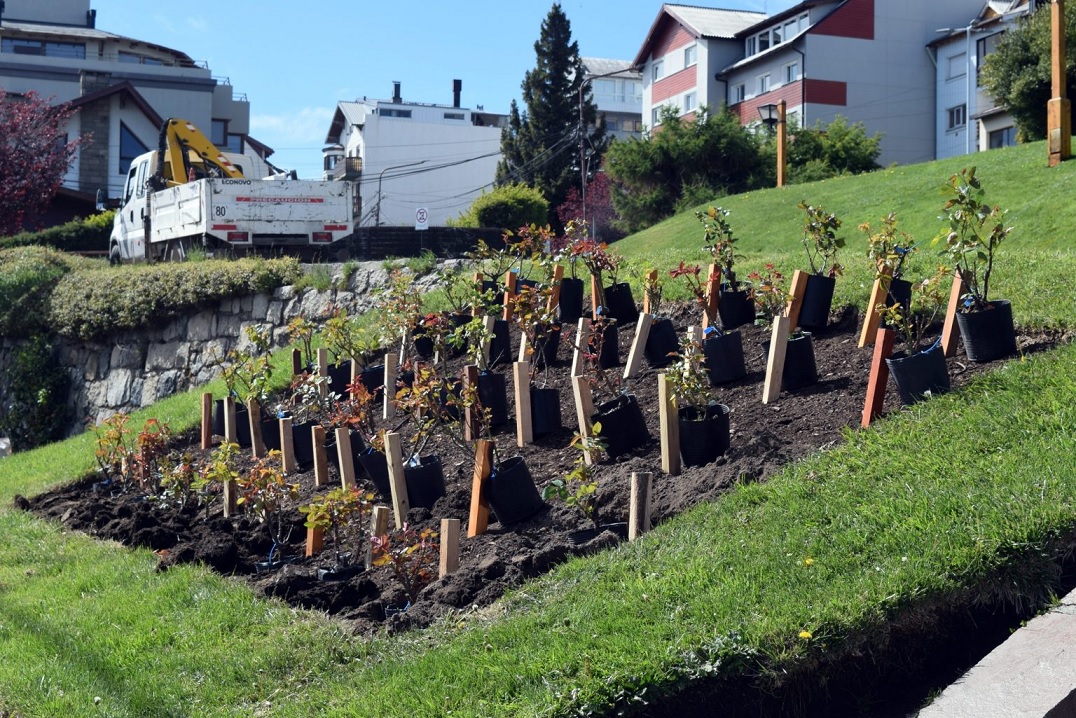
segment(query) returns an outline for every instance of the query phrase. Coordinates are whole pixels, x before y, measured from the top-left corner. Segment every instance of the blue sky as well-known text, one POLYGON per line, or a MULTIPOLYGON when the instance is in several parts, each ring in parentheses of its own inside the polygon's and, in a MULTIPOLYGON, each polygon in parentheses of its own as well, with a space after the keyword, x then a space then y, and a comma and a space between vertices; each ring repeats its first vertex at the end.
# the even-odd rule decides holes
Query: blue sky
MULTIPOLYGON (((274 148, 273 163, 311 179, 320 175, 322 145, 337 101, 364 97, 391 98, 393 81, 401 81, 403 98, 420 102, 451 103, 453 78, 463 80, 462 105, 506 114, 511 100, 520 98, 520 81, 536 61, 533 46, 552 4, 549 0, 469 0, 462 2, 399 0, 308 0, 304 2, 277 0, 186 0, 176 3, 148 3, 143 0, 94 0, 98 28, 183 51, 197 61, 207 61, 214 77, 228 77, 236 92, 246 94, 251 104, 251 135, 274 148)), ((633 60, 661 6, 660 0, 563 0, 562 5, 583 56, 633 60)), ((776 13, 796 4, 796 0, 719 0, 713 3, 685 0, 685 3, 776 13)))

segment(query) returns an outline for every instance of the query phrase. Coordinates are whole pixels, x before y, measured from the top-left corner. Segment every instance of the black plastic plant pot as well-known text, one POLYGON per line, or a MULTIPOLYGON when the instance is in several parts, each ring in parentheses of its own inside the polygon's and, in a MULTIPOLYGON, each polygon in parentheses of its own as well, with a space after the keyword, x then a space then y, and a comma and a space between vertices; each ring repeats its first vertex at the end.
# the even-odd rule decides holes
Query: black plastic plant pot
POLYGON ((374 396, 374 402, 383 399, 384 387, 385 368, 384 364, 377 364, 363 369, 359 374, 359 378, 365 387, 374 396))
POLYGON ((503 286, 498 281, 492 280, 483 280, 481 284, 483 293, 488 291, 494 293, 494 303, 498 306, 502 306, 504 301, 504 293, 503 286))
POLYGON ((741 335, 739 331, 730 331, 723 334, 712 334, 704 340, 703 345, 704 363, 707 370, 711 385, 717 386, 738 380, 746 376, 747 372, 741 335))
POLYGON ((584 291, 584 280, 576 278, 564 278, 561 283, 559 298, 558 318, 561 323, 576 323, 583 315, 584 291))
POLYGON ((523 457, 517 456, 508 459, 495 466, 489 478, 489 502, 499 522, 503 525, 513 524, 528 519, 545 507, 540 495, 523 457))
POLYGON ((746 290, 733 291, 723 287, 719 296, 718 311, 722 329, 731 330, 743 325, 752 323, 755 318, 755 308, 754 301, 746 290))
POLYGON ((557 356, 562 334, 562 325, 558 323, 551 325, 536 341, 535 351, 532 361, 539 362, 539 366, 545 367, 549 367, 555 364, 557 360, 557 356))
POLYGON ((298 466, 305 469, 313 466, 314 458, 314 445, 312 433, 312 429, 317 423, 313 421, 308 421, 300 424, 293 425, 292 432, 295 459, 298 466))
POLYGON ((365 475, 374 485, 379 495, 386 501, 391 499, 391 489, 389 480, 387 460, 384 453, 376 450, 372 447, 368 447, 357 454, 358 461, 365 475))
MULTIPOLYGON (((455 332, 472 320, 472 315, 463 313, 452 313, 448 315, 453 328, 452 331, 455 332)), ((459 342, 449 346, 449 356, 456 358, 463 356, 466 352, 467 348, 465 343, 459 342)))
MULTIPOLYGON (((250 448, 252 444, 249 422, 249 413, 247 407, 237 400, 235 404, 236 440, 239 446, 243 448, 250 448)), ((219 399, 214 401, 213 424, 213 433, 220 436, 225 436, 225 422, 224 399, 219 399)))
POLYGON ((273 450, 280 451, 281 445, 279 419, 276 415, 272 417, 263 418, 261 425, 262 439, 264 448, 268 451, 273 450))
MULTIPOLYGON (((362 468, 359 463, 359 456, 365 451, 366 447, 365 443, 360 435, 354 431, 350 431, 347 438, 348 444, 347 451, 351 454, 353 467, 356 471, 356 474, 361 474, 362 468)), ((339 452, 337 444, 335 431, 328 431, 325 448, 328 461, 336 468, 337 474, 342 476, 342 469, 340 465, 339 452)))
POLYGON ((508 410, 506 380, 504 375, 492 372, 481 372, 478 377, 478 397, 482 406, 490 410, 490 426, 501 426, 508 423, 508 410))
POLYGON ((439 404, 445 416, 452 421, 458 421, 461 413, 459 402, 462 392, 462 380, 458 378, 453 378, 448 380, 448 386, 443 386, 439 391, 439 404))
POLYGON ((329 379, 329 390, 334 393, 343 396, 347 393, 347 388, 351 381, 351 362, 348 360, 340 363, 329 365, 327 369, 327 375, 329 379))
POLYGON ((672 362, 679 349, 679 341, 674 324, 670 319, 661 317, 653 319, 644 349, 644 355, 649 365, 656 368, 666 366, 672 362))
POLYGON ((634 394, 626 394, 599 405, 596 412, 591 418, 591 423, 601 423, 600 437, 606 444, 606 453, 613 458, 644 446, 650 439, 643 414, 634 394))
POLYGON ((899 352, 886 359, 886 363, 896 383, 901 400, 904 405, 911 405, 929 396, 948 392, 951 386, 943 350, 940 342, 925 350, 908 356, 905 352, 899 352))
POLYGON ((889 286, 886 301, 886 306, 900 305, 903 311, 907 312, 910 305, 912 287, 911 282, 899 278, 889 279, 889 286))
POLYGON ((560 396, 559 390, 554 388, 530 388, 532 431, 536 438, 555 433, 561 429, 560 396))
POLYGON ((616 320, 620 325, 636 322, 639 313, 635 303, 630 285, 626 283, 617 283, 604 288, 605 304, 609 316, 616 320))
MULTIPOLYGON (((620 365, 619 348, 619 336, 616 324, 608 324, 603 331, 599 357, 598 358, 600 366, 605 370, 620 365)), ((591 351, 594 351, 596 342, 593 335, 589 343, 591 351)))
POLYGON ((351 565, 317 567, 316 572, 318 580, 323 581, 346 581, 364 572, 366 567, 361 564, 355 564, 351 565))
POLYGON ((812 337, 809 332, 801 332, 790 337, 788 343, 783 370, 782 389, 786 391, 792 391, 816 383, 818 378, 812 337))
POLYGON ((512 360, 508 321, 503 319, 495 319, 492 338, 490 343, 489 366, 495 366, 502 363, 510 363, 512 360))
POLYGON ((417 328, 412 331, 412 337, 415 350, 418 355, 425 359, 431 359, 434 355, 435 350, 432 339, 428 336, 422 328, 417 328))
POLYGON ((592 541, 605 532, 611 532, 621 541, 628 539, 628 524, 624 522, 616 522, 618 523, 603 524, 598 527, 591 527, 571 532, 567 536, 568 542, 573 545, 578 546, 586 544, 592 541))
POLYGON ((963 344, 969 360, 977 362, 986 362, 1016 354, 1017 348, 1011 303, 1007 300, 1000 299, 992 301, 987 309, 975 312, 957 313, 956 318, 963 344))
POLYGON ((700 466, 710 463, 726 452, 730 445, 730 434, 729 407, 722 404, 712 403, 701 413, 690 407, 679 408, 678 413, 680 452, 683 463, 687 466, 700 466))
POLYGON ((436 501, 443 496, 446 492, 442 462, 439 456, 435 455, 421 456, 418 464, 404 467, 404 474, 408 495, 409 505, 413 507, 432 509, 436 501))
POLYGON ((830 311, 836 282, 835 278, 816 274, 810 274, 807 281, 799 316, 798 325, 804 329, 817 330, 825 329, 828 325, 830 311))

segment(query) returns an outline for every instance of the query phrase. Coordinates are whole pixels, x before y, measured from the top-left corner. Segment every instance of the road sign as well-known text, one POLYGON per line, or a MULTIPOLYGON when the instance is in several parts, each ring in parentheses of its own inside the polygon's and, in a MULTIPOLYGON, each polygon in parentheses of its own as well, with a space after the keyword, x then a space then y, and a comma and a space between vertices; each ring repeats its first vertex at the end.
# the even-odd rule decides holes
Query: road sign
POLYGON ((427 208, 417 208, 415 215, 415 230, 427 230, 428 228, 429 217, 427 208))

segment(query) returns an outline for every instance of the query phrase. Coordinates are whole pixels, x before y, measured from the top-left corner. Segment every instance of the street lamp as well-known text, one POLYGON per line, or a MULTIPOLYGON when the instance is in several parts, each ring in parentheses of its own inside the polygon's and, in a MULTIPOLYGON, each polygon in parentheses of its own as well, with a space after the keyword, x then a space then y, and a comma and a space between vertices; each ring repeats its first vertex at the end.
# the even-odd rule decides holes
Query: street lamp
POLYGON ((382 182, 384 174, 390 170, 400 169, 424 164, 427 160, 422 160, 415 162, 387 167, 379 173, 378 182, 377 203, 375 217, 375 226, 381 226, 380 219, 380 209, 382 198, 382 182))
POLYGON ((783 187, 786 182, 786 142, 787 138, 786 113, 786 101, 782 99, 778 103, 759 106, 758 109, 761 120, 768 127, 771 132, 776 131, 777 137, 777 170, 776 187, 783 187))
POLYGON ((777 112, 778 108, 776 104, 768 104, 757 107, 762 122, 768 127, 771 132, 776 129, 778 121, 777 112))

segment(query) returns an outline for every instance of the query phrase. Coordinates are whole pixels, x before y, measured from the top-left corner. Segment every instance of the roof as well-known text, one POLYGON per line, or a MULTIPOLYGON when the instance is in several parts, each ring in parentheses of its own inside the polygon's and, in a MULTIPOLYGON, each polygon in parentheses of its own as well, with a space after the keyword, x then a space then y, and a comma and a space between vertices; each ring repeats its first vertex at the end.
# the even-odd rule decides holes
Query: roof
POLYGON ((193 67, 197 65, 194 60, 184 53, 174 49, 101 30, 96 28, 12 21, 5 19, 0 27, 6 32, 11 30, 16 34, 41 35, 66 38, 73 40, 106 40, 135 43, 173 55, 180 65, 193 67))
POLYGON ((81 96, 71 101, 69 105, 76 108, 80 108, 107 97, 117 94, 122 94, 130 98, 133 102, 151 123, 158 127, 162 125, 164 120, 129 81, 123 81, 81 96))
POLYGON ((356 102, 340 101, 338 103, 325 140, 326 144, 338 143, 345 127, 347 126, 364 124, 369 105, 363 102, 356 102))
POLYGON ((638 79, 640 75, 639 70, 633 68, 633 63, 629 60, 623 60, 583 57, 581 59, 586 76, 620 76, 638 79))
POLYGON ((677 22, 698 38, 734 39, 739 32, 766 19, 766 13, 746 11, 672 4, 665 3, 660 9, 632 64, 634 68, 642 67, 651 53, 651 49, 662 25, 670 20, 677 22))

